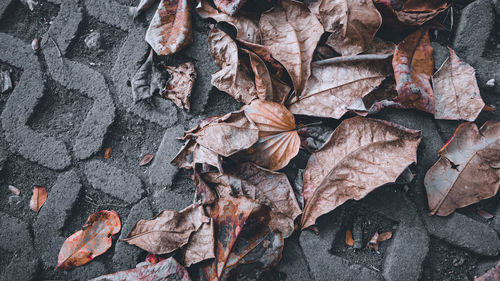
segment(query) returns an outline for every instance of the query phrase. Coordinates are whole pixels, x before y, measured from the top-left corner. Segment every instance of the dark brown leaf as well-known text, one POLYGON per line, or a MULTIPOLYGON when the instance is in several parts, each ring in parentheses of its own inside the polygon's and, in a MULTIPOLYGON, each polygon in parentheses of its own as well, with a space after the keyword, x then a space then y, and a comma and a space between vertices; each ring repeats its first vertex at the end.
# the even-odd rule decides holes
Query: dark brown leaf
POLYGON ((459 126, 451 138, 439 152, 440 159, 426 172, 424 183, 426 188, 429 207, 431 215, 447 216, 459 208, 464 207, 495 195, 500 187, 500 148, 500 122, 494 121, 487 121, 479 130, 475 123, 464 123, 459 126))

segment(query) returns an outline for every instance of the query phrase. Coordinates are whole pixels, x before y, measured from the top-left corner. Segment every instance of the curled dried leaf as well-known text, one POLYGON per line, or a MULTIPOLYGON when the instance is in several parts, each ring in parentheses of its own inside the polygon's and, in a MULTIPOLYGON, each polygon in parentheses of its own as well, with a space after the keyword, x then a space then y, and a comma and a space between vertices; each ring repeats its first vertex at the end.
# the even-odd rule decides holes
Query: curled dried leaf
POLYGON ((167 55, 175 53, 192 43, 193 39, 192 30, 191 13, 190 0, 161 0, 157 10, 151 21, 146 34, 146 40, 153 49, 158 55, 167 55))
POLYGON ((192 205, 179 212, 172 210, 166 210, 162 212, 157 216, 150 220, 139 220, 125 239, 120 240, 135 245, 151 253, 158 254, 164 254, 172 252, 187 244, 190 236, 201 227, 203 223, 207 223, 211 220, 205 216, 202 206, 194 206, 192 205))
POLYGON ((30 209, 37 213, 45 202, 47 198, 47 192, 45 187, 41 186, 34 185, 33 188, 33 193, 30 202, 30 209))
POLYGON ((121 227, 121 223, 118 214, 114 211, 102 210, 89 216, 87 222, 82 229, 76 232, 66 239, 59 252, 57 268, 66 270, 74 267, 83 265, 91 261, 96 257, 107 251, 112 246, 112 236, 120 231, 121 227))
POLYGON ((421 138, 420 131, 411 130, 389 122, 359 117, 354 117, 343 121, 335 130, 327 143, 310 157, 304 174, 303 195, 306 202, 301 223, 303 229, 313 225, 318 217, 331 211, 350 199, 359 200, 378 187, 395 181, 402 172, 412 163, 416 161, 416 151, 421 138))
POLYGON ((439 119, 456 120, 460 119, 470 121, 474 121, 481 111, 485 104, 481 98, 475 75, 475 70, 468 64, 460 59, 451 48, 448 48, 450 56, 445 61, 432 78, 433 88, 436 99, 436 107, 435 118, 439 119))
POLYGON ((426 172, 424 183, 426 188, 429 207, 431 215, 447 216, 459 208, 464 207, 495 195, 500 187, 500 172, 499 168, 500 150, 500 122, 494 121, 487 121, 479 130, 475 123, 464 123, 459 126, 451 138, 439 152, 440 159, 426 172))
POLYGON ((167 82, 162 92, 163 95, 173 101, 179 108, 183 108, 189 110, 190 106, 189 98, 191 94, 197 74, 195 68, 194 64, 191 62, 187 62, 176 67, 172 66, 167 66, 166 69, 170 76, 170 78, 167 82))

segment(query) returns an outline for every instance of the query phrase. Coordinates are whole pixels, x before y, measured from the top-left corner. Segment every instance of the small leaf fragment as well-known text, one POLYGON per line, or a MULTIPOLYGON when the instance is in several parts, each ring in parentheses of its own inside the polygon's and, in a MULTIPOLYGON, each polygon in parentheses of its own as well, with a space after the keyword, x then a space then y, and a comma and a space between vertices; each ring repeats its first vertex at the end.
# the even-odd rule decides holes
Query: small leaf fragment
POLYGON ((347 244, 345 245, 352 246, 350 247, 354 246, 354 239, 353 239, 351 230, 346 230, 345 242, 347 244))
POLYGON ((388 240, 392 238, 392 232, 384 232, 380 234, 379 235, 377 241, 379 242, 388 240))
POLYGON ((105 149, 104 158, 105 159, 109 159, 111 157, 112 153, 112 147, 108 147, 105 149))
POLYGON ((56 268, 66 270, 83 265, 91 261, 96 257, 106 252, 112 246, 112 236, 120 231, 121 227, 120 219, 116 211, 103 210, 96 213, 91 214, 82 229, 76 232, 66 239, 60 250, 58 257, 58 263, 56 268))
POLYGON ((8 185, 8 187, 9 191, 13 193, 15 195, 19 196, 21 192, 18 188, 12 185, 8 185))
POLYGON ((153 160, 154 156, 154 154, 145 154, 141 159, 139 163, 139 166, 143 166, 147 165, 153 160))
POLYGON ((225 13, 231 16, 232 16, 245 4, 246 0, 215 0, 213 1, 216 7, 225 13))
POLYGON ((478 210, 477 211, 478 215, 479 215, 485 219, 488 220, 495 218, 493 217, 495 216, 490 213, 484 210, 480 209, 478 210))
POLYGON ((37 213, 45 202, 47 198, 47 192, 45 187, 41 186, 34 185, 33 190, 33 194, 30 201, 30 209, 37 213))

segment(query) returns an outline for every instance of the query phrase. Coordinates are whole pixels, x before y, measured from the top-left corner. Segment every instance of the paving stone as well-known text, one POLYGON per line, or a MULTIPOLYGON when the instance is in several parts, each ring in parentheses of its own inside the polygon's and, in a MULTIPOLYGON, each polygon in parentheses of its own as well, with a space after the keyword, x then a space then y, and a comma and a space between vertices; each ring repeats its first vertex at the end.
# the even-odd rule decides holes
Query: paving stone
POLYGON ((129 16, 129 7, 112 0, 85 0, 84 2, 88 13, 92 16, 96 18, 100 21, 116 27, 126 31, 133 26, 133 20, 131 16, 129 16))
POLYGON ((142 187, 143 187, 141 180, 136 176, 114 167, 110 166, 99 160, 93 160, 85 164, 85 174, 88 180, 93 187, 102 191, 110 195, 129 203, 134 203, 141 199, 141 197, 144 191, 142 187))
POLYGON ((295 236, 290 238, 286 239, 283 251, 282 258, 280 262, 275 269, 282 272, 287 275, 285 281, 297 281, 312 280, 313 278, 307 266, 307 262, 305 259, 304 254, 295 236))
POLYGON ((0 1, 0 18, 2 18, 3 17, 4 13, 8 7, 13 1, 14 0, 2 0, 4 1, 0 1))
POLYGON ((141 118, 157 124, 165 128, 170 127, 176 123, 178 119, 177 112, 177 107, 170 100, 159 97, 155 97, 151 100, 144 100, 138 103, 133 102, 132 94, 130 84, 130 80, 142 63, 144 62, 149 51, 149 45, 144 41, 145 33, 145 28, 138 27, 130 30, 128 35, 118 54, 117 59, 111 73, 118 93, 118 97, 122 105, 129 112, 133 113, 141 118))
POLYGON ((24 68, 30 65, 34 64, 38 64, 37 59, 32 50, 30 44, 27 44, 21 40, 8 34, 0 32, 0 60, 8 63, 19 68, 24 68))
POLYGON ((176 139, 183 135, 184 129, 182 125, 178 125, 168 129, 165 132, 159 148, 155 155, 155 156, 149 170, 149 178, 151 184, 160 187, 167 187, 171 186, 173 180, 178 170, 176 166, 170 163, 170 162, 174 157, 182 146, 182 142, 176 139))
MULTIPOLYGON (((112 260, 113 260, 114 270, 119 271, 134 268, 138 262, 139 255, 144 252, 144 251, 137 247, 129 244, 125 242, 118 241, 115 248, 115 253, 112 260)), ((121 232, 119 239, 124 239, 140 219, 151 219, 153 216, 153 212, 150 204, 147 198, 145 198, 133 206, 122 227, 121 232)))
POLYGON ((37 220, 33 223, 33 228, 35 236, 35 247, 41 258, 43 264, 46 268, 53 267, 57 264, 57 258, 59 250, 65 240, 61 233, 63 227, 77 199, 82 187, 78 175, 73 171, 69 171, 59 176, 48 194, 46 202, 39 212, 37 220))
POLYGON ((219 68, 215 63, 214 59, 210 56, 210 52, 208 44, 208 35, 210 30, 206 24, 204 24, 200 17, 196 13, 193 17, 193 35, 194 39, 193 43, 180 53, 186 55, 195 59, 195 66, 197 73, 197 78, 195 81, 191 98, 191 111, 195 113, 203 112, 204 108, 207 103, 212 88, 211 79, 212 74, 216 72, 219 68))
POLYGON ((151 198, 151 204, 153 208, 155 215, 164 210, 176 210, 180 211, 190 205, 193 201, 193 192, 184 192, 178 189, 174 190, 167 188, 154 192, 151 198))
MULTIPOLYGON (((486 88, 498 94, 500 93, 500 69, 498 66, 500 62, 487 59, 488 58, 477 58, 469 63, 476 69, 476 76, 478 84, 481 88, 486 88), (495 79, 495 85, 492 87, 487 86, 486 83, 491 79, 495 79)), ((484 95, 484 92, 481 94, 484 95)))
POLYGON ((80 159, 86 159, 101 148, 103 140, 108 128, 114 120, 115 116, 115 107, 104 78, 100 73, 82 64, 58 57, 57 48, 44 48, 44 53, 46 61, 53 79, 69 89, 80 91, 93 100, 94 102, 83 123, 74 142, 73 150, 76 157, 80 159))
POLYGON ((67 53, 69 45, 76 34, 79 26, 82 21, 83 17, 81 9, 78 5, 78 0, 65 0, 61 5, 59 12, 57 16, 54 20, 48 31, 43 37, 41 44, 42 48, 47 45, 52 45, 56 43, 63 55, 67 53))
POLYGON ((452 45, 457 54, 465 59, 469 59, 482 56, 484 50, 493 27, 494 21, 494 12, 491 0, 478 0, 473 2, 463 9, 461 17, 459 21, 455 37, 452 45))
POLYGON ((77 267, 68 273, 68 280, 73 280, 77 281, 84 280, 89 280, 96 277, 107 274, 108 272, 105 267, 105 266, 102 262, 93 260, 95 261, 93 261, 83 266, 79 267, 77 267))
POLYGON ((459 213, 456 212, 451 215, 446 217, 432 216, 423 216, 425 224, 426 224, 429 234, 458 247, 463 248, 477 254, 487 256, 497 256, 500 252, 500 240, 497 233, 493 229, 482 223, 478 222, 459 213))
POLYGON ((35 253, 31 252, 16 252, 13 257, 10 263, 4 271, 0 275, 0 281, 26 280, 33 280, 37 276, 38 268, 38 261, 35 259, 29 258, 35 256, 35 253))
POLYGON ((476 272, 475 277, 480 276, 484 274, 488 271, 496 266, 499 261, 500 260, 494 259, 492 260, 484 260, 478 263, 476 267, 476 272))
POLYGON ((6 162, 8 155, 8 149, 7 145, 4 141, 2 137, 2 133, 0 129, 0 173, 3 169, 5 161, 6 162))
POLYGON ((447 48, 437 42, 431 42, 431 46, 432 46, 434 50, 433 49, 434 63, 434 67, 435 69, 439 69, 440 67, 448 57, 449 56, 449 52, 447 48))

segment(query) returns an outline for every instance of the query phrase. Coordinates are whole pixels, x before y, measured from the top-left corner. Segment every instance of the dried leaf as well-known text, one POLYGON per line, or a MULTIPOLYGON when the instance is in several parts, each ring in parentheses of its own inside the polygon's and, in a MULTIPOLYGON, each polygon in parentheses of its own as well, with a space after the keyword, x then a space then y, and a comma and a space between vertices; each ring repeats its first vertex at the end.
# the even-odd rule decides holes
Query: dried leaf
POLYGON ((41 186, 34 185, 33 188, 33 194, 30 201, 30 209, 37 213, 45 202, 47 198, 47 192, 45 187, 41 186))
POLYGON ((257 95, 256 88, 251 69, 245 64, 240 61, 240 56, 237 45, 225 32, 217 28, 213 28, 208 37, 211 54, 215 61, 222 69, 212 74, 211 84, 220 90, 229 94, 238 101, 245 103, 251 102, 257 95))
POLYGON ((178 153, 171 162, 178 166, 179 168, 183 168, 190 169, 194 167, 196 163, 207 164, 217 167, 221 172, 222 170, 220 160, 218 154, 200 145, 191 138, 187 140, 178 153))
POLYGON ((205 205, 214 203, 217 199, 217 194, 208 186, 206 182, 202 179, 197 171, 195 171, 194 174, 194 182, 197 187, 195 194, 193 205, 205 205))
POLYGON ((105 149, 104 158, 105 159, 109 159, 111 157, 112 153, 112 147, 108 147, 105 149))
POLYGON ((130 7, 129 10, 129 14, 134 18, 135 18, 148 9, 149 9, 156 0, 141 0, 139 4, 135 7, 130 7))
POLYGON ((66 239, 59 252, 57 268, 66 270, 74 267, 83 265, 91 261, 96 257, 106 252, 112 246, 112 236, 120 231, 121 227, 120 219, 116 211, 102 210, 89 216, 87 222, 82 229, 76 232, 66 239))
POLYGON ((270 73, 275 75, 279 78, 283 78, 284 73, 285 71, 284 67, 280 63, 280 62, 273 58, 269 47, 259 44, 247 41, 241 40, 237 40, 241 45, 247 48, 257 54, 259 58, 265 62, 269 68, 270 73))
POLYGON ((495 195, 500 187, 500 173, 499 166, 500 156, 500 122, 494 121, 487 121, 479 130, 475 123, 463 123, 456 130, 451 138, 439 152, 440 159, 427 171, 424 182, 426 188, 429 207, 431 215, 447 216, 458 208, 464 207, 495 195))
POLYGON ((413 108, 435 114, 435 100, 432 88, 430 82, 434 67, 433 49, 431 45, 427 28, 421 28, 406 38, 397 45, 392 62, 396 81, 396 89, 399 95, 393 100, 405 108, 413 108))
POLYGON ((479 277, 475 277, 474 281, 499 281, 500 279, 500 261, 496 264, 497 265, 486 272, 486 273, 479 277))
POLYGON ((430 20, 448 8, 450 4, 442 0, 401 0, 373 0, 376 6, 382 13, 384 20, 384 24, 392 26, 407 27, 405 26, 412 27, 421 25, 430 20))
POLYGON ((352 232, 350 230, 346 230, 346 234, 345 241, 346 245, 351 246, 351 247, 354 246, 354 240, 352 236, 352 232))
POLYGON ((375 232, 372 237, 369 241, 367 246, 368 248, 373 250, 378 251, 379 247, 378 248, 378 243, 379 233, 377 232, 375 232))
POLYGON ((192 62, 188 62, 175 67, 171 66, 167 66, 166 69, 170 76, 170 78, 167 82, 162 92, 163 95, 171 100, 180 108, 190 110, 190 105, 189 98, 191 94, 197 74, 195 68, 194 64, 192 62))
POLYGON ((478 215, 479 215, 485 219, 488 220, 495 218, 493 217, 495 216, 485 211, 480 209, 480 210, 477 211, 478 215))
POLYGON ((205 216, 202 206, 194 206, 192 205, 179 212, 172 210, 166 210, 162 212, 154 218, 150 220, 139 220, 126 238, 121 240, 130 244, 135 245, 151 253, 158 254, 164 254, 172 252, 187 244, 191 234, 199 229, 203 223, 209 223, 209 218, 205 216))
POLYGON ((232 16, 245 4, 246 0, 215 0, 213 1, 215 5, 215 6, 223 12, 231 16, 232 16))
POLYGON ((136 103, 143 100, 149 99, 153 96, 155 92, 159 93, 164 86, 166 79, 165 74, 156 67, 154 63, 154 55, 152 49, 148 57, 144 63, 137 71, 134 75, 131 80, 131 86, 132 90, 133 102, 136 103))
POLYGON ((203 223, 201 227, 191 235, 188 242, 181 252, 182 256, 182 264, 187 267, 200 262, 208 259, 215 258, 214 245, 215 245, 214 234, 214 227, 213 222, 211 219, 209 223, 203 223))
POLYGON ((354 117, 343 121, 335 130, 326 144, 318 151, 312 154, 309 160, 304 174, 303 195, 306 202, 301 223, 303 229, 313 225, 318 217, 331 211, 350 199, 359 200, 378 187, 396 180, 401 173, 412 163, 416 161, 416 151, 421 138, 420 131, 411 130, 389 122, 359 117, 354 117))
POLYGON ((145 154, 141 159, 139 163, 139 166, 143 166, 147 165, 153 160, 154 156, 154 154, 145 154))
POLYGON ((218 22, 226 22, 231 25, 234 26, 237 31, 237 39, 240 40, 253 43, 260 43, 260 33, 257 25, 251 20, 245 17, 241 16, 230 16, 224 13, 219 12, 219 11, 211 6, 207 0, 199 0, 198 4, 196 8, 196 11, 201 18, 205 19, 209 18, 213 19, 218 22))
POLYGON ((355 55, 363 52, 368 49, 375 35, 382 23, 382 17, 373 4, 371 0, 352 1, 344 0, 317 0, 319 1, 310 2, 309 7, 313 13, 317 16, 326 31, 332 33, 327 39, 326 44, 332 47, 336 51, 344 56, 355 55))
POLYGON ((91 281, 135 281, 139 280, 144 281, 191 281, 187 270, 172 257, 171 257, 154 264, 146 265, 140 267, 114 273, 113 274, 105 275, 89 280, 91 281))
POLYGON ((247 150, 250 160, 255 163, 271 170, 278 170, 286 166, 292 158, 296 156, 300 147, 300 138, 296 130, 295 120, 293 114, 282 105, 277 103, 259 100, 254 100, 251 104, 244 106, 244 111, 248 119, 255 123, 259 131, 259 139, 257 143, 247 150))
POLYGON ((359 61, 338 63, 326 65, 319 65, 313 64, 311 68, 311 75, 306 84, 304 91, 298 99, 290 103, 288 107, 292 113, 321 117, 335 118, 338 119, 346 113, 351 105, 368 94, 379 85, 391 72, 390 62, 387 60, 368 60, 364 61, 359 61))
POLYGON ((388 240, 392 238, 392 232, 384 232, 380 234, 379 235, 377 239, 378 242, 380 242, 388 240))
POLYGON ((158 8, 148 28, 145 39, 158 55, 167 55, 176 53, 188 45, 192 43, 193 39, 192 31, 191 12, 190 1, 186 0, 161 0, 158 8))
POLYGON ((306 82, 311 73, 310 69, 310 65, 314 51, 319 40, 324 31, 321 24, 305 5, 288 0, 284 0, 278 5, 268 12, 262 14, 259 24, 263 44, 269 47, 273 57, 277 59, 285 68, 288 72, 292 80, 295 92, 301 94, 306 82))
POLYGON ((450 55, 435 74, 432 78, 433 89, 436 99, 436 107, 435 118, 439 119, 456 120, 461 119, 469 121, 474 121, 481 111, 485 104, 481 98, 475 75, 475 70, 468 64, 460 59, 451 48, 448 48, 450 55))
POLYGON ((9 191, 13 193, 15 195, 19 196, 21 192, 18 188, 12 185, 8 185, 8 187, 9 191))

